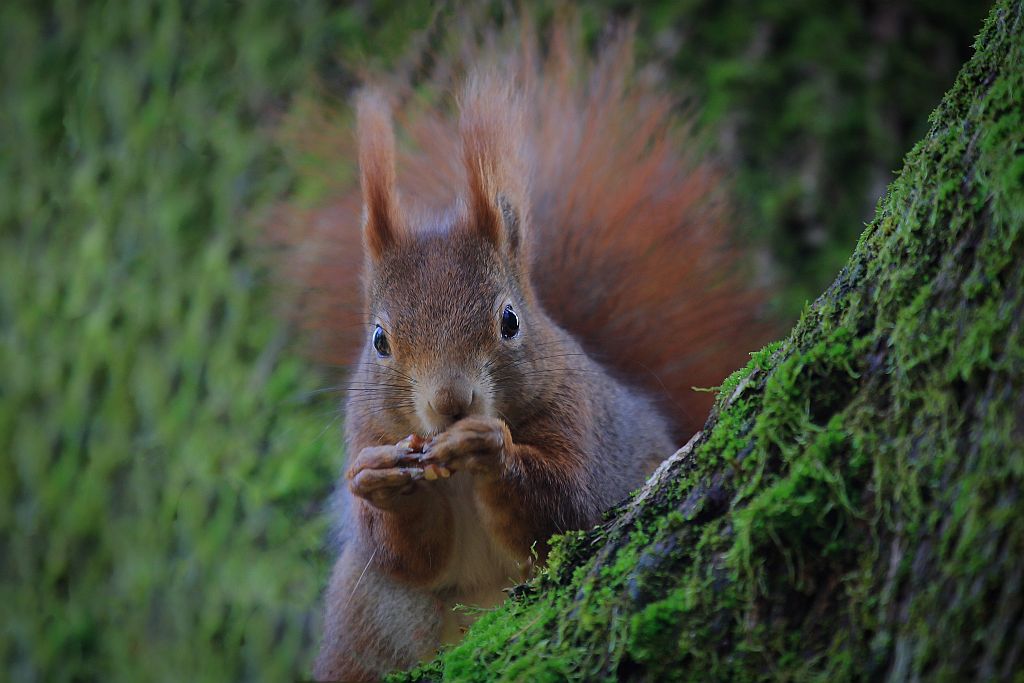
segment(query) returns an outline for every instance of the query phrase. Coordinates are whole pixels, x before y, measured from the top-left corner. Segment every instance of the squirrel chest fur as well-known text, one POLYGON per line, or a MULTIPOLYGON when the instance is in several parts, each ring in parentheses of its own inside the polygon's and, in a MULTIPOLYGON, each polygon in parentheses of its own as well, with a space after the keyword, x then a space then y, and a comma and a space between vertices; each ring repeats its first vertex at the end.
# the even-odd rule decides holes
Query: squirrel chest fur
MULTIPOLYGON (((734 277, 712 201, 714 175, 679 154, 669 101, 630 83, 629 43, 621 40, 587 68, 556 33, 547 58, 541 60, 534 45, 482 69, 464 80, 456 116, 420 110, 402 119, 416 152, 397 154, 390 107, 382 94, 364 90, 357 105, 360 190, 340 221, 335 214, 317 244, 343 243, 355 233, 363 244, 361 317, 343 328, 361 330, 357 337, 337 335, 358 348, 345 404, 346 467, 338 487, 339 552, 327 591, 323 642, 313 673, 321 680, 375 680, 392 670, 411 666, 461 635, 471 616, 454 605, 491 607, 545 559, 551 535, 597 525, 602 513, 640 485, 704 409, 688 387, 712 384, 755 343, 758 297, 734 277)), ((350 291, 349 268, 309 276, 317 291, 350 291)), ((329 299, 320 310, 345 310, 341 301, 329 299)))

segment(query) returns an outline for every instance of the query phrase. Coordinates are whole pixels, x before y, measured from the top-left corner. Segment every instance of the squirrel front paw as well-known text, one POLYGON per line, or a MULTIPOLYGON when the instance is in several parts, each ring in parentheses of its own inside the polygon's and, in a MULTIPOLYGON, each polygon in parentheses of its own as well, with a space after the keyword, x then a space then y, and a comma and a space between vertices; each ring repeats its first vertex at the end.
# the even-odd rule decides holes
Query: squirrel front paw
POLYGON ((388 509, 399 507, 414 490, 417 481, 451 476, 446 468, 422 462, 421 441, 418 437, 408 437, 397 444, 363 448, 349 466, 346 474, 351 492, 379 508, 388 509))
POLYGON ((424 448, 424 460, 454 471, 465 469, 475 475, 496 476, 503 466, 501 455, 512 443, 511 435, 507 426, 503 421, 495 418, 474 416, 465 418, 457 422, 444 432, 434 437, 424 448))

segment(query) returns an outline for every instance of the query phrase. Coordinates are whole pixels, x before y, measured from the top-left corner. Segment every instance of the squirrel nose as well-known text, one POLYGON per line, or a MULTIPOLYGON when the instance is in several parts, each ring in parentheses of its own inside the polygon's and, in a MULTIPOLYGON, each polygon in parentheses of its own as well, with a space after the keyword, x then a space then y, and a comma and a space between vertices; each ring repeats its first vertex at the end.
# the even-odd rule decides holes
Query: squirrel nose
POLYGON ((432 398, 428 403, 431 409, 440 415, 454 421, 466 416, 473 401, 473 392, 471 386, 459 387, 449 385, 443 387, 436 391, 432 398))

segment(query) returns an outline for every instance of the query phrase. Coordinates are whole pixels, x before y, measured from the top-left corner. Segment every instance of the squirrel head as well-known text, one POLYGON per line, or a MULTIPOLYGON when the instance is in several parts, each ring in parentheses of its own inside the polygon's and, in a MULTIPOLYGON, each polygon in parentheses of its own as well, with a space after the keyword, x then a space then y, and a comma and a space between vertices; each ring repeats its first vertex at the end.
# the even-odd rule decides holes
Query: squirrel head
POLYGON ((460 199, 444 214, 412 219, 401 208, 396 186, 394 135, 387 106, 377 93, 362 94, 358 106, 359 165, 364 207, 365 290, 368 328, 359 373, 350 390, 350 407, 370 411, 394 433, 435 434, 467 415, 488 415, 514 422, 539 386, 535 379, 543 360, 537 350, 550 337, 550 323, 539 308, 529 281, 527 245, 527 204, 524 173, 518 147, 520 120, 511 94, 487 81, 472 80, 461 103, 460 132, 466 187, 456 189, 460 199))

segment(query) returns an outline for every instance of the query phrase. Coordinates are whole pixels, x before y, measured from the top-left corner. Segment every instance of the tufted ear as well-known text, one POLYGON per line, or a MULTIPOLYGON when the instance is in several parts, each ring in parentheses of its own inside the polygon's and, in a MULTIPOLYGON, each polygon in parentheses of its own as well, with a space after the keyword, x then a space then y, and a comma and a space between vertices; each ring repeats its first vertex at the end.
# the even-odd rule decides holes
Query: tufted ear
POLYGON ((357 102, 358 155, 363 203, 363 235, 365 248, 372 259, 379 260, 386 251, 397 242, 404 230, 404 226, 398 201, 395 170, 395 141, 389 106, 381 93, 371 90, 360 92, 357 102))
POLYGON ((468 185, 467 202, 469 227, 514 258, 522 258, 526 247, 525 231, 527 208, 526 171, 524 167, 522 143, 523 115, 521 105, 508 87, 502 85, 493 77, 477 77, 470 79, 461 99, 460 133, 468 185))

